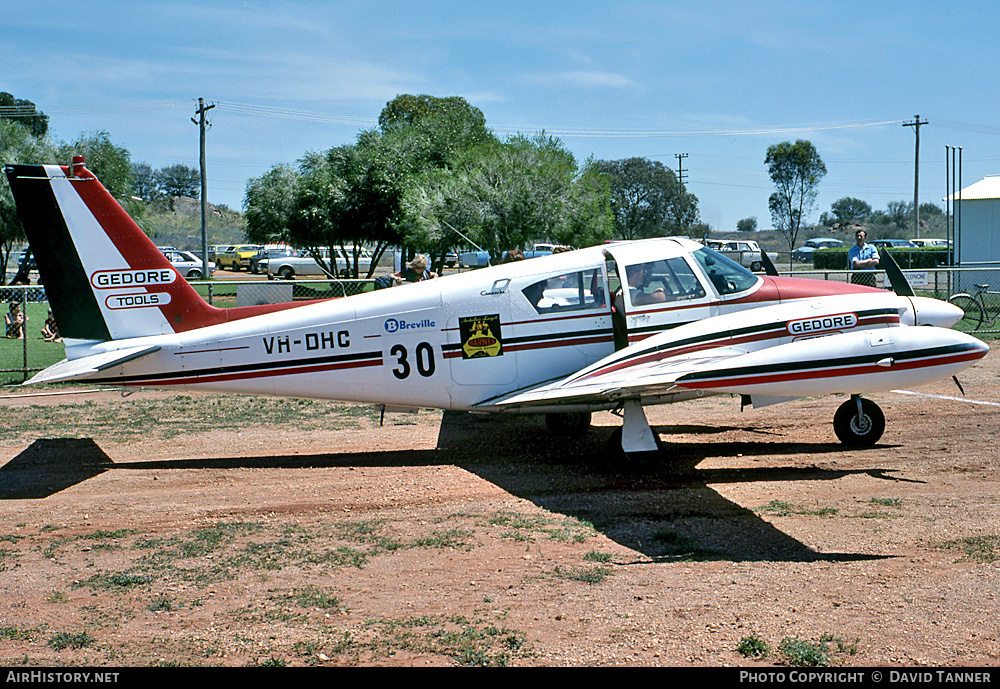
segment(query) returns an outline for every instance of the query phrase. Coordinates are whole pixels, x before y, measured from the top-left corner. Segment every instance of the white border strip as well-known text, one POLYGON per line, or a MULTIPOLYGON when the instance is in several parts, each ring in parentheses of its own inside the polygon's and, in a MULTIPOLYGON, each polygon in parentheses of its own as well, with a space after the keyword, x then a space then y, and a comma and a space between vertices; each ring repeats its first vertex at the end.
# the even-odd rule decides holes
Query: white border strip
POLYGON ((965 402, 965 403, 1000 407, 1000 403, 987 401, 976 400, 960 397, 945 395, 926 393, 897 389, 890 392, 901 394, 910 395, 921 396, 953 401, 965 402))

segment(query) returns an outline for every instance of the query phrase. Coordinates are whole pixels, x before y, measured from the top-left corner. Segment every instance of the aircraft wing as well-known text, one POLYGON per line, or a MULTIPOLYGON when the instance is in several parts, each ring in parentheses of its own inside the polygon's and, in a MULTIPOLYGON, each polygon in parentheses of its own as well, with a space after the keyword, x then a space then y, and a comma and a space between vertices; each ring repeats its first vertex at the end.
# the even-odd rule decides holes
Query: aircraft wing
POLYGON ((70 361, 65 360, 48 367, 31 378, 26 384, 50 383, 63 382, 78 379, 150 354, 159 350, 161 346, 155 345, 145 345, 126 348, 84 357, 70 361))
POLYGON ((687 374, 720 365, 727 360, 747 353, 746 349, 738 346, 722 347, 645 362, 641 361, 631 362, 627 352, 634 348, 645 355, 649 348, 634 345, 567 378, 548 382, 485 402, 477 407, 512 411, 529 408, 552 407, 574 405, 603 406, 614 407, 624 398, 658 398, 662 401, 669 401, 670 396, 691 397, 691 390, 676 385, 677 379, 687 374))

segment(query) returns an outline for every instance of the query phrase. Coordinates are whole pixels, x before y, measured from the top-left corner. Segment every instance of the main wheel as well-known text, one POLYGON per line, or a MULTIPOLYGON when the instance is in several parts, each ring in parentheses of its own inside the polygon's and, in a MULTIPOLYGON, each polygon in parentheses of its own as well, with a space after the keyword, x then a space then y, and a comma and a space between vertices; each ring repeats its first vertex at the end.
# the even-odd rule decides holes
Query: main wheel
POLYGON ((977 330, 981 327, 984 315, 981 306, 978 301, 969 295, 965 294, 959 294, 951 296, 948 301, 952 304, 962 309, 964 315, 957 325, 959 330, 968 332, 977 330))
POLYGON ((548 430, 555 435, 565 437, 578 437, 586 434, 589 429, 591 424, 592 416, 590 412, 576 412, 574 413, 560 413, 546 414, 545 419, 548 430))
POLYGON ((843 444, 852 447, 869 447, 875 444, 881 437, 885 429, 885 419, 883 413, 876 403, 864 398, 861 399, 861 415, 858 414, 858 402, 856 398, 852 398, 840 406, 834 417, 834 429, 837 436, 843 444))

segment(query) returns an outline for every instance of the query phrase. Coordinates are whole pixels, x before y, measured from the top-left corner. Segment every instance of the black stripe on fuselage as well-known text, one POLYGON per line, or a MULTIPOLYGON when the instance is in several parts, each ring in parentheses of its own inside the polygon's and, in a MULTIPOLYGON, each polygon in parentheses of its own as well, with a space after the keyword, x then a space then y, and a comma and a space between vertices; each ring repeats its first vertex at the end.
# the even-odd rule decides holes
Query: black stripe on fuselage
MULTIPOLYGON (((65 338, 106 341, 112 339, 89 281, 44 168, 36 165, 12 165, 5 169, 23 226, 40 275, 39 283, 44 284, 47 299, 52 309, 61 336, 65 338)), ((89 180, 74 183, 97 183, 89 180)))
MULTIPOLYGON (((798 361, 781 363, 692 372, 678 378, 678 382, 710 381, 716 379, 784 374, 812 370, 830 370, 862 365, 871 365, 887 357, 885 353, 874 353, 866 355, 819 360, 798 361)), ((975 347, 968 344, 953 344, 892 353, 889 357, 894 360, 894 365, 900 365, 912 361, 960 354, 975 351, 975 347)))
POLYGON ((178 379, 193 379, 196 384, 198 378, 231 377, 262 375, 282 375, 295 374, 289 369, 358 364, 373 364, 381 362, 382 351, 362 353, 268 362, 260 362, 200 369, 187 369, 128 376, 117 376, 87 380, 98 383, 133 384, 156 382, 168 383, 178 379))

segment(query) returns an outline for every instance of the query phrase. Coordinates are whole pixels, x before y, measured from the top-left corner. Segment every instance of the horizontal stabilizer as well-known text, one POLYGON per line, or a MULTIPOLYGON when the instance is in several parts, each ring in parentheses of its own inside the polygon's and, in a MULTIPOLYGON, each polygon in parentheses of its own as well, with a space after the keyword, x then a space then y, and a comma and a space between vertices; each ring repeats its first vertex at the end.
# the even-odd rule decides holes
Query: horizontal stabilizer
POLYGON ((158 351, 161 346, 155 345, 139 346, 97 354, 70 361, 65 360, 48 367, 27 381, 25 385, 62 382, 84 378, 114 366, 120 365, 158 351))

